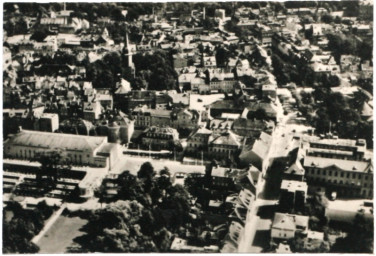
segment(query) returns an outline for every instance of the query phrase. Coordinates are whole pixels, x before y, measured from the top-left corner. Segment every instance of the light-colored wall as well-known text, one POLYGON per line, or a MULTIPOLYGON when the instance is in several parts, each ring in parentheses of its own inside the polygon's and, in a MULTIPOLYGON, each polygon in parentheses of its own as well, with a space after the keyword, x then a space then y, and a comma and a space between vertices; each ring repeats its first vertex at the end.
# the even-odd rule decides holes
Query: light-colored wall
POLYGON ((293 239, 295 236, 295 231, 293 230, 284 230, 272 228, 271 233, 271 237, 275 239, 293 239))

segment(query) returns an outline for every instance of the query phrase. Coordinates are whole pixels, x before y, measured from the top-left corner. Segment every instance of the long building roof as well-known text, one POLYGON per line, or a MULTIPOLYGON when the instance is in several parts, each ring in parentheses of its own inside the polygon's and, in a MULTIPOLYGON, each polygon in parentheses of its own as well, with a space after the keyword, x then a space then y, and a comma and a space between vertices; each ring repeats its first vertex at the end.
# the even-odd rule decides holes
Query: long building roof
POLYGON ((9 139, 6 143, 6 145, 12 146, 12 145, 50 149, 63 149, 75 151, 93 151, 101 145, 107 141, 107 137, 74 135, 70 134, 55 133, 34 131, 26 130, 22 130, 9 139))
POLYGON ((347 160, 331 158, 327 158, 310 156, 306 156, 304 159, 304 167, 311 167, 324 169, 332 166, 342 170, 344 171, 361 172, 372 171, 373 168, 370 162, 362 161, 347 160))

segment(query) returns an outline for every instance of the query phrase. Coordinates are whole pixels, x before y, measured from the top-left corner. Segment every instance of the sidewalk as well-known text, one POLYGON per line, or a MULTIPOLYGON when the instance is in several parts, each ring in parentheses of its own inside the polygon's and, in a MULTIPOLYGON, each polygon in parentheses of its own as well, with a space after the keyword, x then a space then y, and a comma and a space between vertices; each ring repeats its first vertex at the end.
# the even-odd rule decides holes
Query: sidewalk
POLYGON ((65 209, 66 208, 66 204, 64 203, 65 204, 61 205, 60 209, 53 214, 48 220, 46 224, 45 224, 43 228, 39 233, 39 234, 34 237, 31 241, 32 242, 35 244, 38 244, 39 241, 51 227, 56 221, 60 216, 65 209))

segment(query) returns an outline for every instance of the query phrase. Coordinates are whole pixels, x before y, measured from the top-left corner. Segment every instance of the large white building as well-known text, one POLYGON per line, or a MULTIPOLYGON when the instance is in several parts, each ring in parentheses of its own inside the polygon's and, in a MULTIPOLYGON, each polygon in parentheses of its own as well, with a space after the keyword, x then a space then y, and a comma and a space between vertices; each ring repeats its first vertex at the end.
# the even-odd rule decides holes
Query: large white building
POLYGON ((10 158, 30 160, 34 160, 36 155, 39 153, 48 153, 52 151, 62 151, 62 161, 75 165, 82 165, 100 167, 113 166, 119 158, 121 151, 118 144, 107 142, 107 137, 74 135, 70 134, 54 133, 25 130, 21 130, 16 134, 12 135, 9 139, 4 142, 4 158, 10 158))

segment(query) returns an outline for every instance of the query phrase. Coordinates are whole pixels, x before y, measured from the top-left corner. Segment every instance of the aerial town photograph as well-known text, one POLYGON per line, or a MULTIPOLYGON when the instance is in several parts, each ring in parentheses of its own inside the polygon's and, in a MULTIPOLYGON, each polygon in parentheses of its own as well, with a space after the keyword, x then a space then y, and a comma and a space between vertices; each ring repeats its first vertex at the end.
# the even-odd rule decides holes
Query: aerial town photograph
POLYGON ((2 254, 123 253, 374 253, 373 176, 373 0, 352 0, 347 1, 143 2, 97 2, 3 3, 3 85, 2 89, 3 127, 2 183, 3 189, 2 254))

